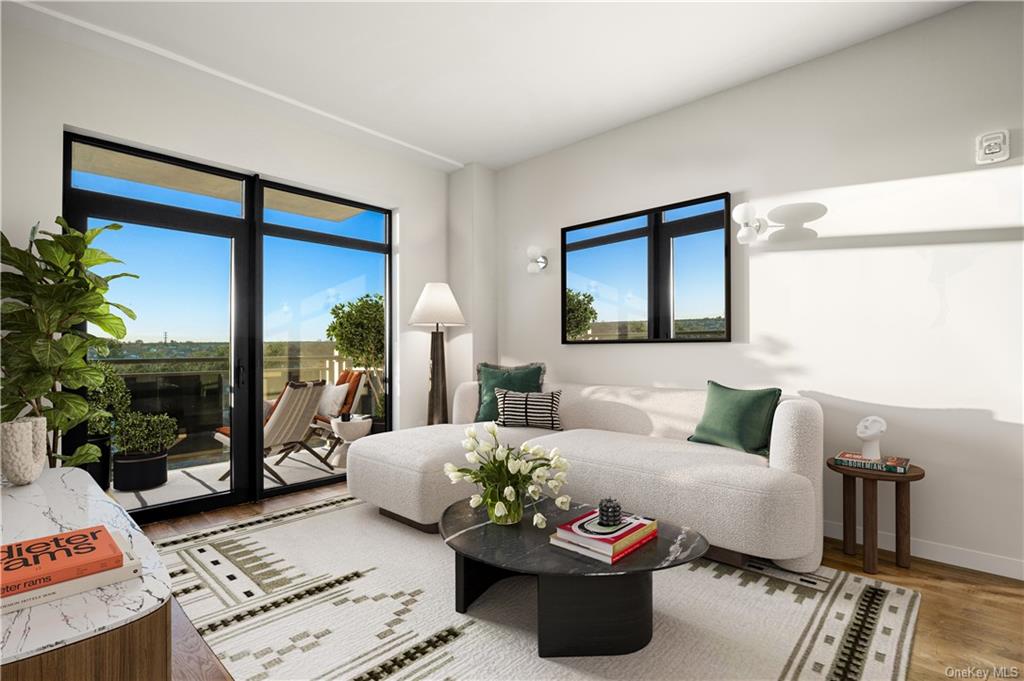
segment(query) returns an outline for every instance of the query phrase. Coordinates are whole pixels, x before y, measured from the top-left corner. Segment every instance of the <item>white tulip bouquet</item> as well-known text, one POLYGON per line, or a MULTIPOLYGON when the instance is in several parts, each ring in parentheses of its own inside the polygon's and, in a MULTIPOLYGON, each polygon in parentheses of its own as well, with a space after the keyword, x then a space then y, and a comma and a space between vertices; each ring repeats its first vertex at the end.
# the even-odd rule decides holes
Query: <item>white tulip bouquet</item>
MULTIPOLYGON (((526 505, 532 500, 534 510, 533 525, 539 528, 546 528, 547 520, 544 515, 536 511, 536 506, 543 495, 545 486, 557 496, 565 484, 569 463, 560 455, 557 447, 549 451, 540 446, 513 448, 500 444, 497 426, 492 422, 482 426, 492 442, 479 439, 475 425, 465 430, 466 439, 462 441, 467 462, 477 467, 458 467, 452 463, 445 463, 444 471, 454 485, 463 480, 479 485, 482 492, 471 496, 468 503, 475 509, 486 502, 489 519, 496 524, 511 525, 520 522, 526 505)), ((567 494, 555 497, 555 503, 558 508, 568 510, 571 499, 567 494)))

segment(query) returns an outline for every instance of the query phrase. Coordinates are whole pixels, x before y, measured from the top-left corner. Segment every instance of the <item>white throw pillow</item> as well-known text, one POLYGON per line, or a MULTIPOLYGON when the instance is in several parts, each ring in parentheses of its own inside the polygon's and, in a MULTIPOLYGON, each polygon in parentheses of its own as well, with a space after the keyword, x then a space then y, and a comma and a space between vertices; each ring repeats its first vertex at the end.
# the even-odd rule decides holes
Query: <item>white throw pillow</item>
POLYGON ((321 395, 318 406, 318 412, 321 416, 328 417, 338 416, 348 392, 349 385, 346 383, 341 385, 334 385, 326 386, 321 395))

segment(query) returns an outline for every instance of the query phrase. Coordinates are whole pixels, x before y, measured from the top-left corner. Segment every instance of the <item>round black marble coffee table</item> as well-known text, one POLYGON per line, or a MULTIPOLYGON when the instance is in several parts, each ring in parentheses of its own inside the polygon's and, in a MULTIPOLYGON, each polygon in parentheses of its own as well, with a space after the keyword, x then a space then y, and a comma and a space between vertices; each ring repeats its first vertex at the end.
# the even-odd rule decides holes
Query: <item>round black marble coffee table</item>
POLYGON ((549 525, 543 530, 532 526, 533 507, 528 507, 522 521, 516 526, 500 526, 489 522, 483 506, 473 510, 465 500, 447 507, 438 526, 445 541, 456 553, 456 610, 462 613, 493 584, 504 578, 533 574, 538 579, 538 654, 542 657, 613 655, 635 652, 650 643, 653 626, 652 572, 678 566, 701 557, 709 547, 704 537, 694 530, 659 522, 658 537, 612 565, 550 545, 549 538, 558 525, 578 517, 593 506, 573 503, 568 511, 559 510, 550 499, 544 499, 536 509, 545 515, 549 525))

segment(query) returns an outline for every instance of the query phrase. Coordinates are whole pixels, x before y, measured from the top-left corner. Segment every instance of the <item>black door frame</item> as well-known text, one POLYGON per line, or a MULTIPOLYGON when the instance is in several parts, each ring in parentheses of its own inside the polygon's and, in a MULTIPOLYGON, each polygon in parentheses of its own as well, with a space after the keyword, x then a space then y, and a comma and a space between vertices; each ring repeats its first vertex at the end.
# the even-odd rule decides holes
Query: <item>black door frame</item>
MULTIPOLYGON (((378 252, 385 255, 386 362, 384 383, 386 392, 385 427, 392 427, 391 367, 392 363, 391 321, 392 301, 391 228, 393 211, 262 179, 259 175, 240 173, 65 130, 63 142, 62 214, 71 227, 84 231, 89 217, 224 237, 232 239, 233 326, 232 409, 231 486, 230 490, 129 511, 137 522, 144 523, 196 513, 345 480, 345 473, 267 490, 263 486, 262 464, 251 452, 262 452, 262 440, 263 234, 378 252), (83 190, 72 186, 72 144, 77 142, 242 181, 244 190, 242 218, 237 218, 83 190), (264 186, 381 213, 385 216, 385 242, 381 244, 264 223, 262 199, 264 186)), ((64 435, 64 447, 73 449, 85 441, 85 427, 81 426, 64 435)))

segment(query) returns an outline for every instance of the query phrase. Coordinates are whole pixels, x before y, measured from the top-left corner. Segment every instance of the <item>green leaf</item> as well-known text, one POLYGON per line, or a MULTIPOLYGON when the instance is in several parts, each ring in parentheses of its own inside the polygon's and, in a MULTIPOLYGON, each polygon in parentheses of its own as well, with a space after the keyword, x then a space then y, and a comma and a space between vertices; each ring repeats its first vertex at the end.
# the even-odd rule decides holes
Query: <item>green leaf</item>
POLYGON ((126 333, 126 327, 124 321, 118 316, 111 313, 87 313, 83 315, 86 320, 94 324, 113 337, 119 339, 125 338, 126 333))
POLYGON ((108 304, 118 309, 128 317, 133 320, 137 319, 136 313, 130 308, 119 303, 109 302, 108 304))
POLYGON ((72 467, 99 461, 101 457, 101 451, 97 445, 88 443, 78 447, 73 455, 57 455, 57 458, 61 460, 64 466, 72 467))
POLYGON ((24 373, 17 382, 19 391, 26 400, 32 400, 42 396, 53 390, 54 384, 52 376, 47 372, 35 370, 24 373))
POLYGON ((83 363, 81 367, 65 368, 61 373, 62 385, 68 388, 75 389, 84 387, 89 388, 97 388, 104 383, 104 374, 98 367, 90 366, 83 363))
POLYGON ((117 231, 122 229, 122 225, 118 223, 112 223, 103 227, 90 229, 85 232, 85 240, 87 244, 91 244, 94 239, 100 234, 105 231, 117 231))
POLYGON ((53 241, 47 240, 36 240, 35 245, 41 256, 44 260, 62 271, 66 270, 72 260, 72 256, 53 241))
POLYGON ((58 342, 69 355, 71 355, 83 349, 88 347, 88 342, 83 338, 71 333, 66 333, 60 338, 58 342))
POLYGON ((21 300, 26 300, 30 298, 35 289, 35 287, 29 279, 19 272, 5 271, 0 274, 0 287, 5 298, 13 298, 21 300))
POLYGON ((28 405, 28 402, 18 401, 5 404, 0 409, 0 421, 7 422, 11 421, 20 416, 28 405))
POLYGON ((41 366, 49 369, 60 366, 68 357, 67 350, 62 346, 60 342, 52 339, 44 338, 39 338, 33 344, 31 350, 33 357, 38 361, 41 366))
POLYGON ((86 248, 86 243, 81 233, 71 229, 68 233, 61 235, 55 235, 50 238, 61 248, 75 258, 80 258, 84 255, 86 248))
POLYGON ((89 413, 89 407, 87 401, 81 396, 70 392, 62 391, 58 392, 52 391, 45 396, 50 400, 52 407, 43 410, 51 430, 55 429, 64 432, 85 420, 89 413))
POLYGON ((137 279, 139 279, 139 275, 132 273, 117 273, 119 274, 109 275, 102 277, 103 280, 109 283, 109 282, 115 279, 126 277, 137 279))
POLYGON ((0 304, 0 314, 7 315, 27 310, 28 306, 22 301, 11 300, 0 304))
POLYGON ((123 263, 123 261, 112 256, 108 253, 100 249, 94 248, 87 248, 84 253, 81 259, 81 264, 86 267, 89 268, 108 263, 123 263))
POLYGON ((15 247, 10 242, 5 234, 0 233, 0 262, 13 267, 20 271, 24 276, 34 283, 39 281, 42 275, 42 271, 36 261, 35 257, 29 250, 15 247))

